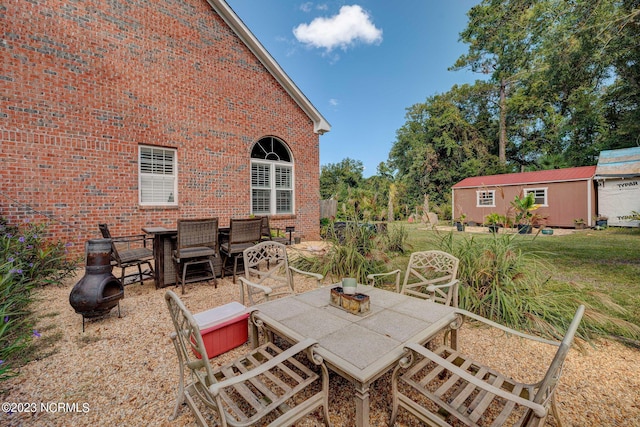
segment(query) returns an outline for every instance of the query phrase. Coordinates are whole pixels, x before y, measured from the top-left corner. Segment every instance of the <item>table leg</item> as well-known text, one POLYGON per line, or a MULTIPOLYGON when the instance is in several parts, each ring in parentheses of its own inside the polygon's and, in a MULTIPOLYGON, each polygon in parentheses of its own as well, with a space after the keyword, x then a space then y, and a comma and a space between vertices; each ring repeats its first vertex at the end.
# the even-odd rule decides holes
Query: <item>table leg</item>
POLYGON ((356 427, 369 427, 369 412, 370 406, 369 391, 370 383, 355 383, 355 394, 356 416, 356 427))
POLYGON ((258 328, 256 324, 254 322, 252 316, 250 316, 249 327, 250 344, 252 349, 256 349, 259 345, 259 341, 258 328))
POLYGON ((163 243, 162 239, 159 235, 155 235, 153 242, 153 252, 154 260, 155 274, 154 281, 156 289, 164 287, 164 254, 163 243))

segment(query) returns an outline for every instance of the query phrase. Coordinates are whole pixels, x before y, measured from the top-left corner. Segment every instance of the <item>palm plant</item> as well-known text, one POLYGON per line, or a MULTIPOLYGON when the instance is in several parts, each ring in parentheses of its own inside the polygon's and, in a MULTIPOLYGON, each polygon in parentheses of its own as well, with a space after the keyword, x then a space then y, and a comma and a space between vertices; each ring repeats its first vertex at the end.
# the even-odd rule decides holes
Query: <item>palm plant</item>
POLYGON ((523 197, 515 196, 515 198, 510 204, 515 208, 516 212, 515 220, 516 224, 528 225, 532 224, 533 215, 532 211, 536 210, 540 206, 535 203, 535 197, 534 193, 529 193, 523 197))

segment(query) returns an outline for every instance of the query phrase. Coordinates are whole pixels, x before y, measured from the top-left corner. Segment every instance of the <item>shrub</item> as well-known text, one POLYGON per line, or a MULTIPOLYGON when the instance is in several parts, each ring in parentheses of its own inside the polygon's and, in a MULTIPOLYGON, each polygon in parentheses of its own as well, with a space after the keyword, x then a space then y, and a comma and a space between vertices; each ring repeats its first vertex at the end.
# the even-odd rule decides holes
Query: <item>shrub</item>
MULTIPOLYGON (((634 339, 640 336, 640 327, 605 314, 601 306, 608 305, 610 309, 616 304, 604 295, 584 295, 584 290, 570 284, 554 284, 550 282, 550 267, 536 253, 522 249, 524 241, 515 234, 506 234, 483 237, 469 237, 454 239, 453 233, 441 235, 435 244, 442 250, 451 253, 460 259, 458 277, 461 281, 459 307, 512 328, 554 338, 561 339, 573 316, 578 305, 584 304, 589 312, 582 322, 578 334, 583 338, 588 338, 591 333, 616 333, 634 339)), ((617 310, 624 310, 617 305, 617 310)))
POLYGON ((73 263, 66 259, 64 243, 47 243, 43 238, 46 232, 45 225, 28 224, 21 229, 10 225, 4 220, 0 219, 0 382, 15 374, 14 364, 17 355, 30 343, 30 338, 40 335, 33 327, 33 321, 30 316, 29 306, 32 301, 32 291, 35 287, 59 282, 64 278, 70 275, 75 268, 73 263))
MULTIPOLYGON (((323 238, 331 243, 327 253, 321 257, 312 257, 300 256, 293 262, 298 268, 319 273, 337 280, 346 277, 355 277, 359 283, 366 283, 366 275, 380 272, 386 259, 385 251, 378 249, 386 247, 381 241, 385 239, 386 233, 379 235, 375 226, 351 221, 347 222, 332 222, 323 229, 323 238)), ((403 237, 394 237, 395 244, 403 237)))

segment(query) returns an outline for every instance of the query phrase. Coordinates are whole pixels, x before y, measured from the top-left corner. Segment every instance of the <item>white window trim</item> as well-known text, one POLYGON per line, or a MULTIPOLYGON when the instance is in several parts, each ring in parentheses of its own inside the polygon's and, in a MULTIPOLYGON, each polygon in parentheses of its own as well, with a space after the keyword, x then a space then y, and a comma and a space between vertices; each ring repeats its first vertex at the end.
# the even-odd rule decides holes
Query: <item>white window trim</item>
POLYGON ((138 145, 138 198, 140 206, 178 206, 178 154, 176 149, 172 148, 163 147, 147 145, 138 145), (141 170, 141 153, 143 148, 150 149, 154 149, 170 151, 174 153, 174 171, 173 178, 174 176, 173 202, 142 202, 142 180, 143 174, 141 170))
POLYGON ((495 207, 496 205, 495 194, 495 190, 477 190, 476 193, 476 207, 495 207), (491 205, 485 204, 481 204, 480 202, 481 198, 480 197, 481 193, 487 193, 491 194, 492 203, 491 205))
MULTIPOLYGON (((255 164, 265 165, 269 166, 270 182, 270 203, 268 215, 291 215, 295 213, 295 201, 296 197, 295 186, 295 166, 294 162, 285 162, 251 158, 249 170, 250 176, 250 187, 251 191, 250 204, 250 212, 254 214, 253 200, 253 191, 252 166, 255 164), (285 167, 291 169, 291 212, 277 212, 277 190, 275 176, 276 176, 275 171, 277 166, 285 167)), ((257 215, 264 215, 265 213, 261 212, 259 213, 254 213, 257 215)))
POLYGON ((523 190, 523 193, 525 197, 529 194, 527 193, 533 193, 537 191, 543 191, 544 193, 544 203, 537 205, 540 206, 547 207, 548 205, 548 187, 538 187, 536 188, 527 188, 523 190))

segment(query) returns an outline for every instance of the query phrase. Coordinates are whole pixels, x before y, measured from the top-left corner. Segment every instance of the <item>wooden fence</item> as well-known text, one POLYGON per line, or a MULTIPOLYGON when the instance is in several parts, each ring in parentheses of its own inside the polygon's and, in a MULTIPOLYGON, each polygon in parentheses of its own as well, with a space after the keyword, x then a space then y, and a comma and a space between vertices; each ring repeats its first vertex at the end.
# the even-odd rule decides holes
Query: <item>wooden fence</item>
POLYGON ((320 218, 335 218, 337 211, 337 200, 328 199, 330 200, 320 200, 320 218))

